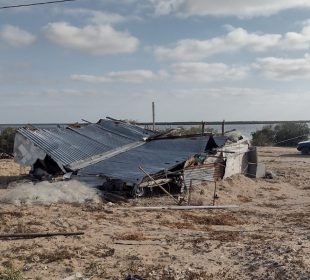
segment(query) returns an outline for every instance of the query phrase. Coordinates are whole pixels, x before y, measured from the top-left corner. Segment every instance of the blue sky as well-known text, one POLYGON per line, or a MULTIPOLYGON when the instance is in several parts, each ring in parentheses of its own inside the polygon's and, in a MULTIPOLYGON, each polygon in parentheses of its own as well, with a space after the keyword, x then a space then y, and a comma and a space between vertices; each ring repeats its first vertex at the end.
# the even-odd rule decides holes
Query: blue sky
MULTIPOLYGON (((310 2, 302 0, 263 0, 259 1, 237 0, 123 0, 119 1, 105 0, 78 0, 74 2, 0 11, 0 123, 69 122, 85 119, 95 121, 106 116, 143 121, 151 121, 151 102, 155 100, 157 121, 269 120, 292 120, 309 119, 310 89, 310 2)), ((37 0, 2 0, 0 5, 32 3, 37 0)))

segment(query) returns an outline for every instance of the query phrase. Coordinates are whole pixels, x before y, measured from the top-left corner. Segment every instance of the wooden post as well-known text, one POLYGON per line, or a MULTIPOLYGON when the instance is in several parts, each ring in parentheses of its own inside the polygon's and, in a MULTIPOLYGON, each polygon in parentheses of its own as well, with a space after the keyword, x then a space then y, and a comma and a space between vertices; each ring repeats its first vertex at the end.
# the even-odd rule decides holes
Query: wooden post
POLYGON ((206 122, 202 121, 202 129, 201 134, 204 135, 205 127, 205 123, 206 122))
POLYGON ((216 193, 217 189, 217 185, 215 180, 214 184, 215 183, 214 193, 213 198, 213 207, 215 204, 216 196, 218 195, 216 193))
POLYGON ((222 125, 222 134, 224 137, 225 129, 225 120, 223 120, 222 125))
POLYGON ((152 102, 152 119, 153 127, 153 131, 155 131, 155 102, 152 102))
POLYGON ((191 196, 192 188, 193 187, 192 184, 192 178, 190 181, 190 184, 188 192, 188 199, 187 204, 190 205, 191 196))

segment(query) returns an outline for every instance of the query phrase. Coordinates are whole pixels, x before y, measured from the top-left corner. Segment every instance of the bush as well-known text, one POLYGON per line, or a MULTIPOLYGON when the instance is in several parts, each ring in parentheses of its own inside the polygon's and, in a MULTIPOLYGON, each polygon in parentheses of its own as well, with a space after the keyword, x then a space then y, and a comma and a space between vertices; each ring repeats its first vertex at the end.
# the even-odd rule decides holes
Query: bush
POLYGON ((255 146, 265 146, 272 145, 274 142, 275 133, 271 125, 269 126, 265 126, 260 130, 255 131, 257 132, 252 133, 252 144, 255 146))
POLYGON ((307 140, 310 133, 310 129, 306 123, 290 122, 285 123, 277 124, 274 128, 271 126, 265 126, 260 130, 255 131, 257 132, 252 133, 252 144, 256 146, 265 146, 269 145, 284 146, 295 146, 301 141, 307 140))
POLYGON ((274 127, 275 135, 275 143, 279 146, 295 146, 300 142, 308 139, 309 133, 310 135, 310 130, 307 124, 305 123, 283 123, 278 125, 274 127))
POLYGON ((3 153, 12 154, 14 149, 14 142, 16 131, 16 129, 12 128, 5 128, 0 135, 0 153, 3 153))

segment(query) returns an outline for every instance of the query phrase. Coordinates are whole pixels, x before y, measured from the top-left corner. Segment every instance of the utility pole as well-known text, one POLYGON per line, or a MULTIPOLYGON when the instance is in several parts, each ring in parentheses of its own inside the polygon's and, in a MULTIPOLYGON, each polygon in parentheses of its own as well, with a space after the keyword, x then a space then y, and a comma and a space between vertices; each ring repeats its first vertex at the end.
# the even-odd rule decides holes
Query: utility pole
POLYGON ((205 123, 203 120, 201 123, 201 135, 204 135, 205 127, 205 123))
POLYGON ((225 131, 225 120, 223 120, 222 125, 222 134, 224 137, 225 131))
POLYGON ((152 102, 152 119, 153 127, 153 131, 155 131, 155 102, 152 102))

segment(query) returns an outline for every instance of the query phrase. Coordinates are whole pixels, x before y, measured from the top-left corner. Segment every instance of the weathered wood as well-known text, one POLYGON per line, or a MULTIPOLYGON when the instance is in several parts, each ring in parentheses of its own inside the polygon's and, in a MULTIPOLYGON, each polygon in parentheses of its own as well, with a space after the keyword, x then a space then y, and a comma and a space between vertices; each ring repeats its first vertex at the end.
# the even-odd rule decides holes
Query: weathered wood
POLYGON ((169 192, 160 185, 158 184, 157 183, 153 177, 149 174, 140 166, 139 169, 152 180, 155 185, 157 186, 169 196, 178 204, 180 202, 172 196, 169 192))
POLYGON ((119 245, 137 246, 165 246, 167 245, 166 241, 165 243, 158 242, 154 243, 153 242, 143 243, 129 242, 131 243, 127 242, 114 242, 114 244, 119 245))
POLYGON ((215 204, 216 196, 217 186, 216 181, 214 182, 215 184, 213 198, 213 207, 215 204))
POLYGON ((117 208, 117 210, 194 210, 213 209, 224 209, 239 208, 239 206, 237 205, 218 205, 216 206, 211 205, 207 206, 159 206, 141 207, 122 208, 117 208))
POLYGON ((155 104, 156 103, 152 102, 152 128, 154 132, 155 130, 155 104))
POLYGON ((75 236, 82 235, 85 233, 83 232, 46 232, 44 233, 40 232, 38 233, 14 233, 0 234, 0 239, 12 238, 21 239, 34 238, 43 237, 62 236, 75 236))

